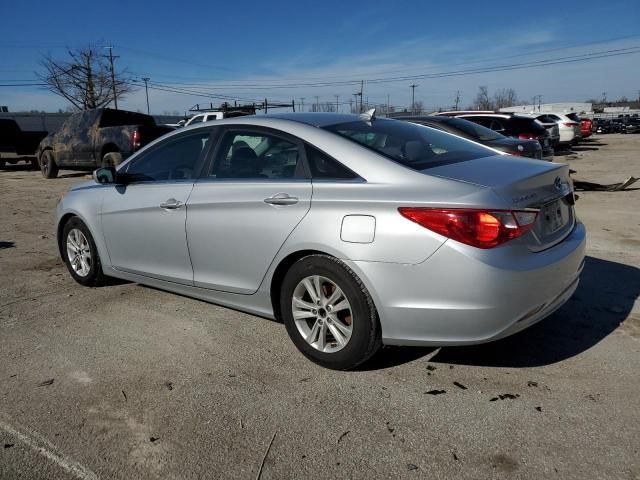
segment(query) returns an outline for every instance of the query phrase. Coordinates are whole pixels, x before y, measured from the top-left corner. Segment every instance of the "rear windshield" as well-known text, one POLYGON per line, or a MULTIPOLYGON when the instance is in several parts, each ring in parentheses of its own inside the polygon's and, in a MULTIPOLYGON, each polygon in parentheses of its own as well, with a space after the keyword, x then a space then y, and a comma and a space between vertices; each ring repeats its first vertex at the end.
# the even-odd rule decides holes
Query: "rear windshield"
POLYGON ((501 134, 481 125, 475 123, 467 120, 456 118, 449 118, 442 122, 465 133, 475 139, 482 141, 491 141, 506 138, 501 134))
POLYGON ((518 133, 524 133, 522 132, 531 133, 543 134, 546 130, 536 119, 525 117, 513 116, 510 120, 512 126, 514 131, 518 133))
POLYGON ((566 117, 576 122, 580 122, 580 117, 575 113, 570 113, 565 115, 567 116, 566 117))
POLYGON ((417 170, 453 163, 461 162, 494 155, 495 152, 466 140, 431 128, 415 124, 396 120, 377 119, 372 122, 360 121, 331 125, 322 128, 344 137, 408 167, 417 170))
POLYGON ((154 126, 156 125, 153 117, 139 113, 117 110, 105 109, 100 120, 100 127, 109 127, 131 125, 137 125, 154 126))

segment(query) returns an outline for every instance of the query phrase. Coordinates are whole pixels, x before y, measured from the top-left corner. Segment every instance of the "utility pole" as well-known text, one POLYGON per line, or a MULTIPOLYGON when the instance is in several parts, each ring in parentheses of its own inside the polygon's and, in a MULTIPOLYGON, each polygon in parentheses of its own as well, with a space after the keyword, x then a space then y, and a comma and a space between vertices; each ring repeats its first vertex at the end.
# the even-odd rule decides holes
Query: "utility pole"
POLYGON ((457 111, 459 106, 460 98, 460 91, 458 90, 456 91, 455 102, 455 106, 454 110, 457 111))
POLYGON ((603 92, 602 95, 602 101, 605 105, 607 102, 607 92, 603 92))
POLYGON ((145 85, 146 100, 147 106, 147 113, 149 116, 150 112, 149 104, 148 87, 148 81, 151 79, 148 77, 143 77, 142 80, 144 81, 145 85))
POLYGON ((300 111, 303 112, 304 112, 304 99, 307 97, 300 97, 300 111))
POLYGON ((355 109, 358 113, 360 110, 358 108, 358 95, 360 95, 361 94, 357 92, 353 94, 355 101, 355 109))
POLYGON ((542 95, 540 94, 538 94, 538 112, 542 111, 541 110, 541 103, 542 95))
POLYGON ((415 84, 411 84, 410 87, 411 89, 412 87, 412 112, 414 116, 415 114, 415 88, 419 86, 420 85, 415 84))
POLYGON ((340 95, 334 95, 334 96, 336 99, 336 112, 339 112, 339 101, 340 95))
POLYGON ((109 49, 109 56, 108 56, 110 63, 110 67, 112 83, 114 101, 114 105, 116 110, 118 109, 117 100, 117 96, 115 79, 114 66, 113 62, 114 58, 119 58, 119 56, 113 56, 113 46, 106 46, 108 47, 103 47, 109 49))
POLYGON ((361 80, 361 86, 359 94, 360 100, 360 113, 364 112, 363 111, 363 107, 362 103, 363 99, 363 88, 364 82, 365 81, 361 80))

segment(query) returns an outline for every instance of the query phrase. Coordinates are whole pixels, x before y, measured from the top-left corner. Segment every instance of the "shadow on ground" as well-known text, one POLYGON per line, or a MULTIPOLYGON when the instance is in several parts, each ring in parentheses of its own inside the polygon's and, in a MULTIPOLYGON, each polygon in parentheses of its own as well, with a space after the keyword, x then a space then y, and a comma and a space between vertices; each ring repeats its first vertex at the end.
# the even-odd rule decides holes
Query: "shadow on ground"
POLYGON ((13 248, 15 247, 15 242, 5 241, 0 241, 0 250, 4 249, 13 248))
POLYGON ((570 301, 554 314, 536 325, 511 337, 495 342, 476 346, 442 348, 431 360, 435 362, 483 366, 516 367, 530 367, 547 365, 562 361, 575 356, 591 348, 615 330, 629 315, 636 299, 640 296, 640 269, 632 266, 591 257, 587 257, 579 288, 570 301))

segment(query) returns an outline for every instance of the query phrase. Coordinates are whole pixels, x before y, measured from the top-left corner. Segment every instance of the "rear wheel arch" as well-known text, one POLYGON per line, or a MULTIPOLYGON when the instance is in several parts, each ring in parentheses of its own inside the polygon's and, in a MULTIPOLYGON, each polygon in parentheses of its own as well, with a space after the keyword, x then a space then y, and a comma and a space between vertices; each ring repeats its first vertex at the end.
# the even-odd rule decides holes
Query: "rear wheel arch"
POLYGON ((101 151, 100 158, 101 159, 108 153, 120 153, 120 149, 116 144, 112 143, 108 143, 103 146, 101 151))
POLYGON ((289 269, 299 260, 308 256, 315 255, 324 255, 335 258, 333 255, 317 250, 302 250, 291 253, 281 260, 275 269, 270 282, 270 298, 275 318, 281 321, 280 298, 282 283, 289 269))

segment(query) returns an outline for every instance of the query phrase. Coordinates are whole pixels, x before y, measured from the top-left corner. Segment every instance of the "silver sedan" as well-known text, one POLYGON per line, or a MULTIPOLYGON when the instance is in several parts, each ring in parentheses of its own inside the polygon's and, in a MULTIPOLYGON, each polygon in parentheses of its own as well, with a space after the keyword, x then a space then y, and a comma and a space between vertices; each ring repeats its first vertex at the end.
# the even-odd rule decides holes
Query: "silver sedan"
POLYGON ((453 345, 481 343, 501 338, 530 326, 558 309, 575 291, 584 262, 585 229, 575 216, 572 187, 567 165, 515 158, 433 128, 375 117, 375 111, 360 116, 337 114, 290 114, 236 118, 191 127, 169 134, 144 148, 118 167, 94 171, 94 181, 73 187, 57 205, 57 237, 61 254, 74 280, 85 286, 104 285, 106 277, 117 277, 283 321, 294 344, 309 359, 329 368, 350 369, 369 359, 382 345, 453 345))

